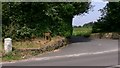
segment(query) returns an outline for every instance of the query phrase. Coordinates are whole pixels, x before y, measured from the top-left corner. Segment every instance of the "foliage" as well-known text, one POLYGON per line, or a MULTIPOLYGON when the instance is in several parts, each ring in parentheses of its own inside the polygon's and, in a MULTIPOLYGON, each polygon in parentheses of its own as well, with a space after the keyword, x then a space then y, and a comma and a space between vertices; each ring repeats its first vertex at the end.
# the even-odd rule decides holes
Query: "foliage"
POLYGON ((120 2, 109 2, 104 9, 101 9, 102 14, 103 12, 103 16, 100 20, 99 19, 97 23, 96 21, 93 27, 93 32, 120 32, 119 28, 120 30, 120 18, 119 20, 120 16, 120 12, 119 14, 120 8, 120 2))
POLYGON ((60 2, 57 3, 53 2, 54 3, 46 2, 3 2, 2 5, 2 19, 3 23, 2 28, 3 28, 2 35, 3 38, 7 37, 11 37, 11 38, 19 40, 20 39, 30 38, 35 37, 41 37, 44 32, 48 32, 48 31, 52 32, 52 36, 59 35, 66 36, 70 36, 72 33, 72 17, 75 15, 79 15, 83 13, 88 11, 90 3, 86 2, 70 2, 66 3, 60 2))

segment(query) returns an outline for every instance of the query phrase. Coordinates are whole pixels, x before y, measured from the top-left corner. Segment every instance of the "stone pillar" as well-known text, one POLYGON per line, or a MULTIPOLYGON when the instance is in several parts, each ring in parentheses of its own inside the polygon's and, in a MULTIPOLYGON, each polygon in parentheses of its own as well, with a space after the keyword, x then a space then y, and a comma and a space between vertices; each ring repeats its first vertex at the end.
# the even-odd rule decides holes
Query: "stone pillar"
POLYGON ((12 39, 10 38, 5 38, 4 41, 4 47, 5 53, 8 53, 12 51, 12 39))

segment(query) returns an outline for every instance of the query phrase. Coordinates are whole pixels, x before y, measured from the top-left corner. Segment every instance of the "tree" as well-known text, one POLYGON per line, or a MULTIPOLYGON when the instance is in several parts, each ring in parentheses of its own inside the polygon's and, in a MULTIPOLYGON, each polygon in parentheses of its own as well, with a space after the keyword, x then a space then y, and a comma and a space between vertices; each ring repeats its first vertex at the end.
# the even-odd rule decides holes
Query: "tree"
POLYGON ((66 36, 70 36, 72 33, 72 17, 75 15, 79 15, 83 13, 88 11, 90 3, 86 2, 78 2, 80 3, 74 2, 76 3, 72 2, 65 3, 61 2, 57 3, 53 2, 54 3, 46 2, 3 2, 2 5, 3 6, 2 11, 3 15, 2 13, 3 18, 2 16, 3 25, 2 27, 3 29, 2 34, 3 38, 6 37, 12 37, 14 39, 19 39, 23 38, 24 39, 25 37, 30 38, 33 36, 40 37, 44 32, 51 31, 53 36, 58 35, 66 36))
POLYGON ((101 11, 103 14, 103 16, 98 22, 100 26, 98 27, 97 28, 98 24, 96 24, 94 25, 93 29, 100 29, 101 32, 120 32, 119 28, 120 29, 119 25, 120 27, 120 18, 119 20, 120 16, 120 12, 119 14, 120 8, 120 1, 118 2, 109 2, 104 9, 101 10, 101 11))

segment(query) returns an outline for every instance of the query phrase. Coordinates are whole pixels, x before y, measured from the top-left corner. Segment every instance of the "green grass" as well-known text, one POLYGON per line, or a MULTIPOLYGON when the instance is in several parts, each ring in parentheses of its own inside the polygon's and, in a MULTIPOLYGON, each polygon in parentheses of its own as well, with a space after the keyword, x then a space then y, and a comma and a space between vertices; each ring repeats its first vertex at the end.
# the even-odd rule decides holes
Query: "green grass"
POLYGON ((9 61, 18 60, 22 59, 22 58, 19 52, 15 51, 12 52, 2 57, 2 61, 9 61))
POLYGON ((1 40, 0 42, 0 61, 2 61, 2 53, 3 51, 2 50, 3 48, 1 40))
POLYGON ((88 28, 82 27, 80 28, 73 28, 73 34, 71 35, 76 36, 82 36, 89 37, 92 32, 92 28, 90 27, 88 28))

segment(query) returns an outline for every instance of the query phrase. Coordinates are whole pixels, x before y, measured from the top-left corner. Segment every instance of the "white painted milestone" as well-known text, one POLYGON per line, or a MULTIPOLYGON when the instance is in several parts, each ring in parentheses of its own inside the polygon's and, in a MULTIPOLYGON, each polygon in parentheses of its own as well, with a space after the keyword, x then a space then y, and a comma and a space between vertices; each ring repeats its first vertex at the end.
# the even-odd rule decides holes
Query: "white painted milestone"
POLYGON ((12 39, 10 38, 5 38, 4 41, 4 47, 5 53, 8 53, 12 51, 12 39))

